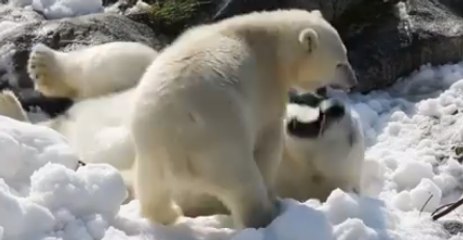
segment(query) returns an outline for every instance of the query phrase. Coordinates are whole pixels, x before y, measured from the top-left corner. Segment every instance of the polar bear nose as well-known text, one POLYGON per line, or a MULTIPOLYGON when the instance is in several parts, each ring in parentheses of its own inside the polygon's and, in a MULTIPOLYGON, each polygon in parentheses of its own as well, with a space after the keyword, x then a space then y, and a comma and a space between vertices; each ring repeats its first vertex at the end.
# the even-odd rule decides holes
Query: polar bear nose
POLYGON ((335 80, 336 79, 334 84, 331 85, 336 88, 340 88, 349 91, 354 88, 358 85, 358 80, 357 75, 355 71, 349 63, 345 64, 338 64, 336 68, 335 76, 335 80))
POLYGON ((343 104, 341 101, 334 99, 327 99, 320 104, 320 109, 323 114, 328 118, 333 119, 337 119, 342 118, 345 114, 345 109, 343 104))

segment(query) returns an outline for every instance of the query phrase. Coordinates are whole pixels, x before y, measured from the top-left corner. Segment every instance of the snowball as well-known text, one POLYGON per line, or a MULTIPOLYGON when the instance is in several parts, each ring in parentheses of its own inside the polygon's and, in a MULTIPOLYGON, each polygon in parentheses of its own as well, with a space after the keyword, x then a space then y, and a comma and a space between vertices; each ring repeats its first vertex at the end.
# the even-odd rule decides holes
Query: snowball
POLYGON ((94 13, 103 12, 104 8, 101 0, 84 0, 86 1, 78 0, 32 0, 32 6, 34 10, 41 12, 49 19, 55 19, 68 17, 72 17, 94 13))
POLYGON ((105 164, 92 164, 81 167, 75 172, 58 164, 48 164, 35 172, 31 178, 32 180, 30 198, 41 204, 51 209, 68 208, 73 215, 82 216, 93 213, 101 213, 111 216, 116 214, 120 205, 127 196, 127 192, 122 177, 115 168, 105 164))
POLYGON ((14 196, 5 186, 5 183, 0 179, 1 183, 3 186, 0 190, 0 225, 5 239, 31 239, 47 232, 48 231, 52 230, 54 223, 54 218, 48 209, 19 197, 14 196))
POLYGON ((416 209, 423 209, 423 211, 427 211, 431 212, 435 210, 439 205, 441 201, 442 193, 440 189, 429 179, 422 179, 418 186, 417 186, 412 190, 410 191, 411 201, 413 205, 416 209))
POLYGON ((354 105, 353 106, 360 117, 362 124, 362 126, 367 127, 373 127, 378 118, 378 114, 373 110, 367 104, 363 103, 358 103, 354 105))
POLYGON ((435 184, 440 188, 444 196, 445 193, 449 193, 455 189, 459 188, 459 184, 457 180, 452 176, 447 173, 443 173, 436 176, 432 179, 435 184))
MULTIPOLYGON (((267 230, 277 239, 306 240, 309 235, 313 239, 323 239, 329 240, 334 239, 332 227, 327 218, 321 211, 314 209, 302 204, 290 204, 284 212, 271 223, 267 230)), ((249 234, 253 237, 256 234, 249 234)), ((250 240, 255 238, 249 238, 250 240)))
POLYGON ((0 152, 2 153, 2 157, 0 159, 0 165, 2 166, 0 169, 0 178, 13 178, 20 170, 22 166, 21 155, 23 150, 19 142, 9 135, 5 133, 0 132, 0 152))
POLYGON ((432 178, 433 176, 432 166, 428 163, 421 162, 417 161, 409 161, 406 163, 401 164, 393 174, 393 180, 398 184, 401 189, 407 189, 415 187, 421 180, 423 178, 432 178))
POLYGON ((105 233, 105 229, 107 229, 109 225, 108 223, 101 215, 97 214, 90 217, 90 219, 86 222, 86 226, 91 236, 95 239, 99 239, 103 238, 105 233))
POLYGON ((401 128, 401 124, 396 123, 393 123, 389 124, 387 128, 387 132, 392 136, 398 136, 400 132, 401 128))
POLYGON ((2 165, 0 172, 0 178, 4 178, 5 182, 16 191, 24 195, 27 194, 31 175, 35 171, 48 162, 57 163, 72 169, 76 167, 78 160, 74 152, 69 146, 64 138, 57 132, 49 128, 34 125, 14 120, 8 117, 0 116, 0 151, 1 155, 0 162, 2 165))
POLYGON ((403 211, 409 211, 413 209, 413 207, 411 197, 409 191, 402 191, 393 197, 393 205, 403 211))
POLYGON ((439 117, 442 115, 441 112, 441 106, 437 100, 435 99, 428 99, 430 100, 425 100, 418 105, 418 112, 423 115, 431 117, 439 117))
POLYGON ((264 240, 264 235, 261 231, 254 229, 250 228, 252 229, 245 229, 242 231, 236 234, 231 240, 248 240, 252 239, 253 240, 264 240))
POLYGON ((334 233, 336 237, 337 240, 372 240, 379 239, 377 233, 372 229, 368 227, 359 219, 348 219, 334 228, 334 233))
POLYGON ((450 89, 455 91, 459 91, 462 92, 463 90, 463 79, 459 81, 458 81, 451 85, 450 89))
POLYGON ((328 217, 333 224, 338 224, 344 221, 349 218, 354 217, 359 217, 359 206, 357 201, 350 195, 346 193, 339 189, 336 189, 329 195, 323 208, 327 213, 328 217))

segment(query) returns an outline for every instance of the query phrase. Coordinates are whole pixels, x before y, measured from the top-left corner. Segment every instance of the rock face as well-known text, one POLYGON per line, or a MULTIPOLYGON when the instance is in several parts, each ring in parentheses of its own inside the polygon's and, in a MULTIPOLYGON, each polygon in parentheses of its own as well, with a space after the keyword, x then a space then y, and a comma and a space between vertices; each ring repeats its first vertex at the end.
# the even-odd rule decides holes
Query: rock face
POLYGON ((40 15, 32 11, 4 6, 0 6, 0 21, 5 28, 0 27, 0 89, 5 87, 12 88, 19 97, 25 108, 35 105, 42 107, 44 111, 50 114, 54 114, 56 107, 52 106, 46 107, 47 103, 54 103, 59 104, 60 101, 49 99, 45 100, 32 91, 23 91, 32 87, 32 83, 26 72, 26 66, 31 47, 37 43, 41 42, 49 46, 54 49, 59 49, 65 51, 76 49, 86 46, 99 44, 114 41, 135 41, 144 43, 149 45, 156 49, 160 49, 166 44, 166 40, 160 35, 156 34, 148 27, 144 25, 133 21, 121 15, 104 13, 98 14, 87 15, 79 17, 47 21, 40 15))

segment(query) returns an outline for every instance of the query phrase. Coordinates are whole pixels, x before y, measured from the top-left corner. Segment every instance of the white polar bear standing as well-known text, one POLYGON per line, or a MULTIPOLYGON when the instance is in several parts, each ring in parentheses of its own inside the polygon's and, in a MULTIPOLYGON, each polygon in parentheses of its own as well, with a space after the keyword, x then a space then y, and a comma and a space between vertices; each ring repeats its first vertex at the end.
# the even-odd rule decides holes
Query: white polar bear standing
POLYGON ((218 198, 230 211, 238 227, 262 227, 270 223, 277 212, 275 197, 273 193, 273 183, 282 154, 283 120, 289 87, 295 84, 307 90, 314 90, 319 87, 329 85, 345 88, 353 87, 356 83, 355 75, 348 61, 345 48, 337 32, 322 16, 320 12, 309 12, 302 10, 279 10, 275 11, 253 13, 233 17, 213 24, 200 26, 187 31, 161 53, 147 70, 136 89, 133 111, 131 115, 131 131, 136 153, 134 188, 141 207, 141 214, 153 222, 167 224, 174 223, 182 211, 173 203, 173 193, 185 189, 209 194, 218 198))
POLYGON ((285 122, 286 129, 284 145, 285 144, 283 161, 280 166, 276 182, 276 188, 279 196, 294 198, 300 201, 304 201, 310 198, 315 198, 324 201, 334 189, 339 188, 347 192, 361 193, 361 178, 365 153, 364 138, 359 119, 341 102, 332 98, 322 99, 310 93, 300 95, 292 95, 287 110, 285 122))
POLYGON ((83 99, 126 89, 135 86, 138 82, 146 69, 157 56, 159 52, 144 44, 136 42, 110 42, 80 49, 68 52, 64 52, 51 49, 43 44, 37 44, 32 50, 29 57, 27 69, 30 77, 33 81, 36 89, 44 95, 48 97, 67 97, 73 99, 83 99))

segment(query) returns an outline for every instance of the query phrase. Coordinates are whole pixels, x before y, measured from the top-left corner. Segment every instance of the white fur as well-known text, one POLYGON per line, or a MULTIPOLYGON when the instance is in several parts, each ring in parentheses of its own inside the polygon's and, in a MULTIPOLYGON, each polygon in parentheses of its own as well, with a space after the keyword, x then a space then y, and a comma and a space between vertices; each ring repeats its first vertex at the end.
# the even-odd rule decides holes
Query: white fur
POLYGON ((173 195, 186 189, 198 193, 206 193, 216 197, 229 209, 239 227, 261 227, 269 224, 277 212, 273 183, 282 154, 283 128, 282 123, 289 86, 296 84, 310 91, 325 85, 334 84, 344 87, 351 87, 355 82, 351 75, 332 81, 339 65, 349 66, 344 45, 335 29, 319 15, 300 10, 284 10, 241 15, 220 22, 191 29, 163 51, 147 70, 136 89, 134 110, 131 117, 131 131, 136 152, 135 171, 135 192, 141 206, 141 214, 154 222, 165 224, 174 223, 181 212, 174 203, 173 195))
POLYGON ((314 121, 319 117, 320 113, 320 112, 317 108, 313 108, 308 106, 297 104, 288 104, 286 111, 286 118, 296 118, 298 121, 303 122, 310 122, 314 121))
MULTIPOLYGON (((285 145, 284 160, 281 165, 277 180, 277 188, 278 194, 282 197, 289 197, 304 201, 310 198, 317 198, 323 201, 336 187, 348 192, 361 192, 361 175, 363 166, 365 149, 363 132, 358 117, 346 106, 346 112, 343 118, 336 122, 331 123, 321 136, 313 139, 296 137, 289 134, 285 134, 285 145), (355 137, 352 145, 349 145, 349 134, 354 134, 355 137)), ((298 115, 304 115, 308 111, 301 111, 298 115)), ((293 118, 294 116, 288 115, 287 118, 293 118)))
POLYGON ((122 92, 84 100, 73 105, 65 114, 43 124, 45 124, 52 127, 66 136, 69 142, 78 153, 80 158, 88 163, 107 162, 111 158, 111 164, 117 168, 122 170, 131 168, 134 154, 133 148, 131 144, 130 135, 128 128, 128 114, 132 106, 132 96, 135 89, 130 89, 122 92))
POLYGON ((31 52, 28 63, 28 73, 35 84, 35 88, 46 96, 53 97, 67 97, 75 99, 83 99, 122 90, 135 86, 139 81, 141 76, 157 55, 157 51, 146 45, 136 42, 111 42, 80 49, 68 52, 54 50, 42 44, 36 45, 31 52))

